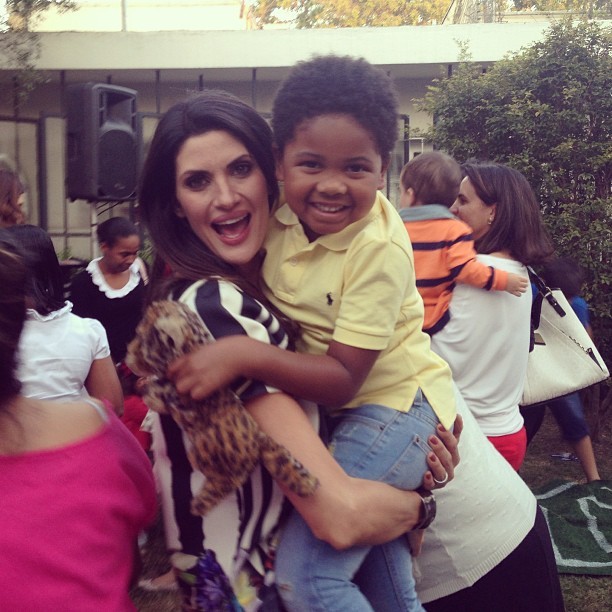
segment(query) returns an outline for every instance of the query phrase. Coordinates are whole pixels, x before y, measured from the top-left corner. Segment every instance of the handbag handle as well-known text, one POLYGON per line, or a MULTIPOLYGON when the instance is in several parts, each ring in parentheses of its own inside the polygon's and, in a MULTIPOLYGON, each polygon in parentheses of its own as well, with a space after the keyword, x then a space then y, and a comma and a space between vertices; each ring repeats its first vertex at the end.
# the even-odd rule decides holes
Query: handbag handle
POLYGON ((531 310, 530 338, 529 349, 530 354, 534 349, 536 340, 535 335, 535 331, 540 327, 540 321, 542 305, 543 300, 546 299, 560 317, 566 316, 566 312, 553 295, 552 291, 541 277, 537 275, 531 266, 527 266, 528 275, 531 281, 535 286, 538 294, 534 295, 531 310))
MULTIPOLYGON (((566 316, 566 312, 553 295, 552 291, 541 277, 537 275, 531 266, 527 266, 527 268, 530 280, 534 283, 540 295, 547 300, 560 317, 566 316)), ((536 330, 539 324, 541 306, 541 299, 540 301, 537 316, 537 324, 535 326, 536 330)), ((533 319, 533 307, 532 309, 532 320, 534 324, 536 323, 533 319)))

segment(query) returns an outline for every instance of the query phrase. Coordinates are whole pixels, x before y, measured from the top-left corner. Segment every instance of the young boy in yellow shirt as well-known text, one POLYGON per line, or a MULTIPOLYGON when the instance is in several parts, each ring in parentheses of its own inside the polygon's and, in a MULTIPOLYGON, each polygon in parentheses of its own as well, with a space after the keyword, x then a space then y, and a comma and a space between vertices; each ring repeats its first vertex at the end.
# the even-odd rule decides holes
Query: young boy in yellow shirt
MULTIPOLYGON (((382 481, 403 489, 418 489, 426 469, 427 440, 440 424, 449 430, 455 420, 455 404, 449 366, 430 350, 428 336, 423 333, 423 303, 416 289, 411 245, 399 214, 380 191, 397 136, 397 96, 390 77, 361 58, 323 56, 298 64, 282 84, 274 103, 272 123, 278 155, 278 178, 283 182, 285 203, 274 212, 265 246, 266 252, 262 273, 266 295, 284 314, 298 322, 302 333, 295 354, 244 337, 224 338, 214 344, 215 380, 207 379, 208 391, 240 376, 261 380, 302 398, 314 400, 327 409, 331 424, 330 451, 349 475, 382 481)), ((287 610, 331 611, 360 610, 423 610, 415 593, 408 539, 403 537, 382 546, 336 550, 313 534, 299 514, 293 512, 283 533, 276 559, 276 583, 287 610), (351 581, 360 568, 367 578, 363 594, 351 581)), ((425 516, 422 528, 433 518, 425 516)))

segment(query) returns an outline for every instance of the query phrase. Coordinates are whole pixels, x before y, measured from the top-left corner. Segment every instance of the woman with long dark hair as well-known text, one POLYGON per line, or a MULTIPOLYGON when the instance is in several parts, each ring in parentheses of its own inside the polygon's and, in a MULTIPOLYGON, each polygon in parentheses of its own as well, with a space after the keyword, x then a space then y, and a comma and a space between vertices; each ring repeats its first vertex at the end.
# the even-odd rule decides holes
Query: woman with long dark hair
MULTIPOLYGON (((242 334, 286 349, 291 345, 293 326, 268 303, 259 287, 260 252, 267 229, 270 211, 278 196, 270 127, 255 110, 226 92, 208 91, 171 107, 159 122, 144 169, 140 191, 140 209, 156 252, 171 274, 151 280, 154 297, 171 297, 185 303, 198 314, 212 337, 242 334)), ((420 494, 398 490, 382 483, 348 477, 333 460, 306 415, 317 416, 312 406, 305 412, 291 397, 258 380, 238 380, 233 388, 266 433, 285 445, 321 482, 315 494, 303 499, 275 484, 267 471, 259 465, 243 487, 231 494, 203 518, 190 514, 191 499, 201 486, 203 475, 192 468, 187 459, 188 439, 169 415, 154 415, 153 442, 156 473, 160 487, 168 549, 183 595, 185 610, 223 609, 215 598, 222 592, 226 604, 252 609, 273 595, 273 559, 278 533, 288 509, 283 496, 287 496, 318 537, 340 548, 360 543, 378 543, 394 539, 416 525, 423 507, 420 494), (214 552, 219 565, 213 564, 210 551, 214 552)), ((441 481, 453 465, 430 464, 441 481)), ((433 487, 431 473, 426 480, 433 487)))
MULTIPOLYGON (((519 408, 529 353, 531 297, 530 291, 517 298, 501 292, 482 292, 466 286, 457 286, 450 307, 452 315, 449 325, 432 339, 432 348, 449 363, 455 380, 467 404, 487 437, 517 471, 526 452, 526 434, 519 408)), ((538 264, 549 258, 553 251, 535 195, 525 177, 515 169, 496 163, 468 163, 463 165, 465 176, 461 184, 459 196, 450 210, 471 227, 479 262, 523 276, 528 274, 525 266, 538 264)))

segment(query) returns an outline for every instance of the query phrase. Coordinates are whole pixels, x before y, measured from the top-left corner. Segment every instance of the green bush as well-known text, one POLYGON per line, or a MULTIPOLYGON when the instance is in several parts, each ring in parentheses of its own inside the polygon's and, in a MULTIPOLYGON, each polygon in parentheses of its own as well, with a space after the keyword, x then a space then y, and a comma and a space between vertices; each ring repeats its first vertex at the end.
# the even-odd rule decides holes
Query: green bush
POLYGON ((612 364, 612 305, 610 260, 612 219, 612 27, 596 22, 573 22, 568 20, 551 25, 544 40, 500 61, 486 71, 474 63, 462 61, 451 77, 435 81, 418 105, 434 117, 434 125, 426 134, 435 147, 446 151, 461 162, 471 158, 507 163, 525 174, 539 198, 546 223, 552 235, 558 256, 571 256, 585 268, 587 278, 583 294, 590 306, 597 343, 608 365, 612 364))

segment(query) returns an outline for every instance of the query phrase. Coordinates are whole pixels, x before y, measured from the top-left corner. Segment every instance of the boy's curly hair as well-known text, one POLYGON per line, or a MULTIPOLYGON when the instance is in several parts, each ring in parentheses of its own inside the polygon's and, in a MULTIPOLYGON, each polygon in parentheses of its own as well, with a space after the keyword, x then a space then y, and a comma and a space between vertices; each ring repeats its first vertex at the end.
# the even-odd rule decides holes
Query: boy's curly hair
POLYGON ((285 145, 293 139, 297 126, 305 120, 323 115, 336 114, 350 115, 365 129, 370 133, 384 162, 388 161, 398 136, 398 96, 392 80, 383 70, 372 65, 363 58, 329 55, 319 56, 297 63, 288 76, 282 83, 274 99, 272 114, 272 126, 276 145, 282 155, 285 145))

